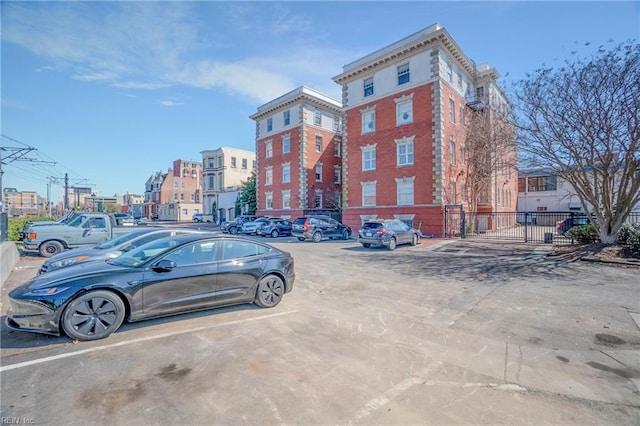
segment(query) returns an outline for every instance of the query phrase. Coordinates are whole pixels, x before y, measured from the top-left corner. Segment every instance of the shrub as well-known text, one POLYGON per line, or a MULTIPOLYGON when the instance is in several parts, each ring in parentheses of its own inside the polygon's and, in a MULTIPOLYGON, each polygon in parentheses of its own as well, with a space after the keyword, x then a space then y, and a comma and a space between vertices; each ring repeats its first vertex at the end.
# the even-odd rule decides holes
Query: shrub
POLYGON ((635 253, 640 254, 640 223, 636 223, 632 224, 625 224, 621 229, 619 233, 618 240, 619 244, 626 244, 630 246, 631 250, 635 253))
POLYGON ((20 241, 19 232, 24 230, 27 222, 48 221, 56 220, 55 218, 47 217, 10 217, 8 220, 8 232, 7 237, 9 241, 20 241))
POLYGON ((572 240, 576 240, 580 244, 589 244, 594 243, 599 241, 599 237, 593 226, 589 223, 584 225, 578 226, 572 228, 568 231, 569 235, 572 240))

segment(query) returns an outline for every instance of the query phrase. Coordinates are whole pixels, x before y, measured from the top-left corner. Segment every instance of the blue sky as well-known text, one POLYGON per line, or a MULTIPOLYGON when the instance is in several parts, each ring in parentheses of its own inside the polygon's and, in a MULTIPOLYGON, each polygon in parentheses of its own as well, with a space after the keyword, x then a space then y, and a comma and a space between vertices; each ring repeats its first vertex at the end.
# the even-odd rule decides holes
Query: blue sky
MULTIPOLYGON (((166 171, 176 159, 201 161, 200 151, 226 146, 250 150, 255 149, 255 124, 249 117, 261 105, 303 84, 340 100, 340 87, 331 80, 346 64, 435 23, 443 25, 469 57, 478 63, 486 62, 497 68, 506 87, 543 64, 554 65, 591 42, 591 47, 640 39, 640 2, 535 2, 335 1, 243 2, 193 1, 36 2, 2 1, 1 79, 2 148, 36 148, 25 156, 35 161, 11 161, 3 165, 2 187, 47 194, 47 182, 68 173, 72 186, 91 186, 96 193, 106 196, 128 193, 143 194, 145 181, 156 171, 166 171)), ((52 200, 56 202, 61 185, 51 183, 52 200)))

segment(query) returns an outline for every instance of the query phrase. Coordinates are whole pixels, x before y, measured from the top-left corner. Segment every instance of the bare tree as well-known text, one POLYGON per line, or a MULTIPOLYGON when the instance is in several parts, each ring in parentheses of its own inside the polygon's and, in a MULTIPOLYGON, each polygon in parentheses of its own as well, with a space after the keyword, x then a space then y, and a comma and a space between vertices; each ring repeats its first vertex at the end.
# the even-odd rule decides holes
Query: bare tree
POLYGON ((585 211, 593 214, 591 220, 603 244, 613 244, 617 242, 618 233, 634 206, 640 203, 640 45, 634 42, 625 42, 609 50, 601 47, 589 59, 583 59, 567 60, 558 68, 541 68, 517 84, 515 93, 517 126, 522 159, 528 166, 550 168, 573 186, 585 211))
POLYGON ((494 108, 486 105, 484 108, 472 110, 470 114, 466 114, 464 130, 465 131, 464 144, 465 158, 464 189, 468 207, 470 212, 478 212, 478 204, 491 202, 491 187, 497 176, 501 176, 503 182, 507 180, 510 175, 510 171, 515 171, 517 167, 517 150, 514 129, 507 115, 508 107, 494 108))

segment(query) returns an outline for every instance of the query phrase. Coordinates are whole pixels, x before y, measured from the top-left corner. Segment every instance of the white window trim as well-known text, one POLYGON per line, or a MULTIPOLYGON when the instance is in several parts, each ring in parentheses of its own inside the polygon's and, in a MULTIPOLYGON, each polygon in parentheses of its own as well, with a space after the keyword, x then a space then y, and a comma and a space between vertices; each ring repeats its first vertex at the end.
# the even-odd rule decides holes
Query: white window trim
POLYGON ((291 181, 291 163, 289 162, 285 162, 287 163, 282 163, 282 183, 290 183, 291 181), (284 172, 288 167, 289 173, 288 172, 289 177, 288 180, 285 181, 285 176, 284 172))
POLYGON ((415 135, 408 137, 404 137, 400 139, 395 139, 394 141, 396 144, 396 161, 397 167, 401 167, 413 165, 415 162, 415 156, 414 143, 415 135), (402 164, 400 162, 400 156, 399 149, 401 145, 411 145, 412 149, 412 161, 402 164))
POLYGON ((412 93, 403 96, 399 98, 395 98, 394 101, 396 104, 396 126, 398 126, 413 123, 413 98, 414 94, 412 93), (400 107, 407 104, 411 104, 411 115, 408 119, 404 121, 400 119, 400 107))
POLYGON ((396 199, 397 205, 415 205, 415 176, 410 177, 395 178, 396 186, 396 199), (411 202, 401 202, 400 197, 400 189, 403 184, 409 184, 409 182, 412 186, 412 198, 411 202))
POLYGON ((362 134, 366 134, 371 133, 376 131, 376 122, 375 105, 372 106, 361 110, 360 109, 361 115, 361 132, 362 134), (372 119, 373 126, 371 127, 367 126, 367 128, 365 128, 365 116, 370 115, 368 114, 373 114, 373 121, 372 119))
POLYGON ((270 192, 265 192, 265 209, 268 210, 273 210, 273 192, 269 191, 270 192), (271 202, 270 204, 269 206, 269 201, 271 202))
POLYGON ((372 168, 365 168, 365 152, 373 152, 375 157, 376 150, 377 146, 377 142, 376 144, 371 144, 363 146, 360 147, 360 148, 362 152, 362 171, 365 171, 376 170, 377 164, 377 160, 375 166, 372 168))
POLYGON ((291 209, 291 190, 283 190, 281 191, 282 195, 282 208, 283 210, 287 210, 291 209), (287 199, 289 202, 289 206, 287 206, 286 207, 285 202, 287 199))
POLYGON ((273 185, 273 166, 269 166, 265 168, 265 186, 269 186, 273 185), (269 175, 271 178, 271 182, 269 182, 269 178, 268 180, 269 175))
POLYGON ((377 201, 377 181, 368 181, 364 182, 361 182, 362 192, 362 200, 361 198, 362 207, 367 207, 376 206, 377 201), (374 190, 374 197, 376 200, 373 204, 366 204, 365 201, 365 187, 370 188, 372 187, 374 190))

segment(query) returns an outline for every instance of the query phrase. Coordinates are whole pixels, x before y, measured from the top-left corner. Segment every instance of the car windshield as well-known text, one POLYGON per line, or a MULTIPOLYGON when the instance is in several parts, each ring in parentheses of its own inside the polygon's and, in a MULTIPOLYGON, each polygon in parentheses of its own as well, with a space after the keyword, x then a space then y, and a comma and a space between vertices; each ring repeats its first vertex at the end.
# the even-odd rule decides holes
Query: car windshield
POLYGON ((85 216, 81 215, 82 216, 78 216, 68 223, 68 226, 73 227, 80 227, 84 221, 85 220, 85 216))
POLYGON ((125 253, 118 257, 107 261, 110 264, 118 266, 133 267, 137 267, 147 262, 151 259, 172 249, 178 245, 178 243, 174 238, 168 237, 170 238, 164 238, 150 242, 125 253))
POLYGON ((139 236, 144 234, 144 232, 131 232, 112 239, 104 242, 95 248, 105 250, 110 249, 132 240, 139 236))

